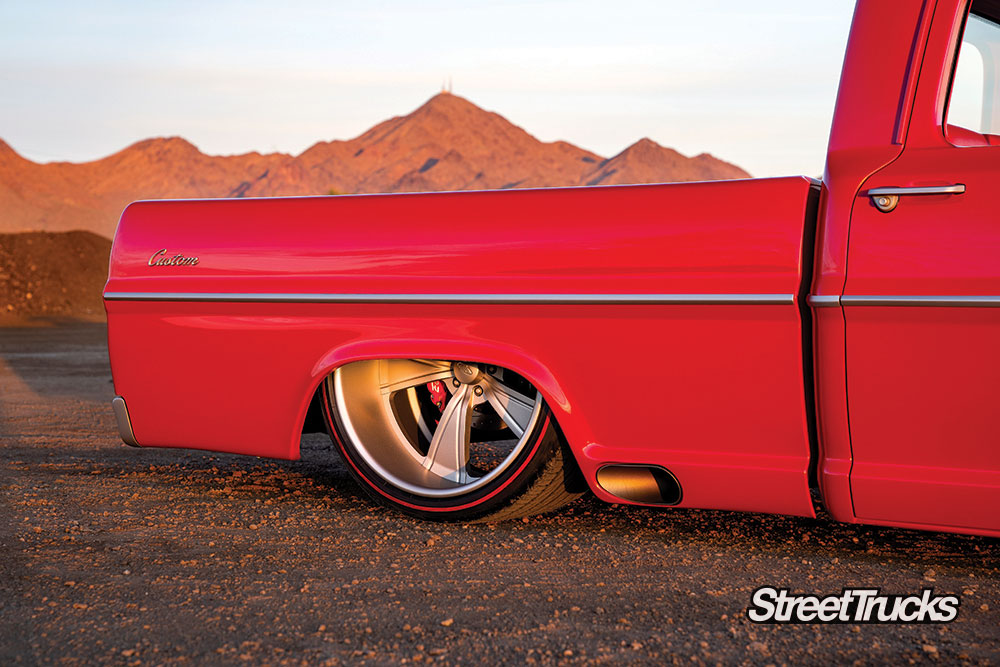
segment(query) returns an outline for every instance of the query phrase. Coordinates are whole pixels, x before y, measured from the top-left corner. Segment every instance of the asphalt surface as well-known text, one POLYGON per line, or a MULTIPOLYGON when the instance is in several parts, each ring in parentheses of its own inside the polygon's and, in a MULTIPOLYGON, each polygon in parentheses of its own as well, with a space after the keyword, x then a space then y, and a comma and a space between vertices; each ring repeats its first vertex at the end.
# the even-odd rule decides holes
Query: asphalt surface
POLYGON ((445 525, 420 522, 375 506, 349 477, 326 436, 304 436, 302 461, 286 462, 189 451, 129 449, 118 441, 109 402, 113 394, 102 324, 0 330, 0 663, 264 663, 273 664, 500 663, 809 663, 958 662, 992 664, 1000 660, 1000 540, 839 524, 831 521, 692 510, 652 510, 602 504, 589 496, 553 515, 494 525, 445 525), (926 587, 960 596, 962 609, 954 623, 913 625, 753 625, 745 616, 753 590, 764 584, 829 595, 846 586, 869 586, 893 593, 916 593, 926 587))

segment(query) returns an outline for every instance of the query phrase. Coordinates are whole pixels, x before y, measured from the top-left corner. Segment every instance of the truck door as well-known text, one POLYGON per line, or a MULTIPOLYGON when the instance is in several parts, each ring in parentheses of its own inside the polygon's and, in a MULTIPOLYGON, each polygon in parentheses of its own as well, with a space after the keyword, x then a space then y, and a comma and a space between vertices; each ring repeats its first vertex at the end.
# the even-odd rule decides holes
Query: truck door
POLYGON ((975 0, 967 20, 958 0, 942 0, 937 4, 902 152, 897 160, 868 178, 853 207, 843 308, 846 322, 847 385, 852 453, 851 487, 855 513, 860 520, 897 525, 954 527, 973 532, 1000 532, 1000 88, 1000 3, 975 0), (955 53, 959 60, 952 76, 955 53))

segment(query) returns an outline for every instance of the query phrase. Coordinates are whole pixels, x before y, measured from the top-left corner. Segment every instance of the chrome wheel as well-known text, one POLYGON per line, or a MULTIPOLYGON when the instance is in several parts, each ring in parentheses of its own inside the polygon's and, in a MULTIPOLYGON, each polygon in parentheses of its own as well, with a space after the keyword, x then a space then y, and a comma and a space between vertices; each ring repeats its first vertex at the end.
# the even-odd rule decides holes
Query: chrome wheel
POLYGON ((522 462, 537 439, 544 404, 536 389, 524 378, 511 371, 496 366, 460 361, 409 359, 383 359, 350 363, 336 370, 326 384, 330 411, 346 454, 364 480, 396 498, 465 499, 515 476, 515 463, 522 462))

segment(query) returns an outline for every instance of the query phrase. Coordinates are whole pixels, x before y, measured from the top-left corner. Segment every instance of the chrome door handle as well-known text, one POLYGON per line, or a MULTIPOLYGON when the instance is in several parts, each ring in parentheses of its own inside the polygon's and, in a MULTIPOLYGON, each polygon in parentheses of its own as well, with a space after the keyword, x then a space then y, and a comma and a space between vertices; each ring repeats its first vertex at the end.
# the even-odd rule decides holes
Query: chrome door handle
POLYGON ((963 183, 944 186, 885 187, 869 189, 867 193, 875 207, 882 212, 890 212, 896 207, 900 196, 919 195, 960 194, 966 192, 966 187, 963 183))

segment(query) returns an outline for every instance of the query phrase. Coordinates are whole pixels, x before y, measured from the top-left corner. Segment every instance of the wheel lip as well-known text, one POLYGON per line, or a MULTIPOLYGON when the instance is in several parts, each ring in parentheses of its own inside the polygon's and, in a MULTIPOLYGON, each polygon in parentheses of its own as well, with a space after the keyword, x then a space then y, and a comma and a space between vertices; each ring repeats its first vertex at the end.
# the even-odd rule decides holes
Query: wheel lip
MULTIPOLYGON (((337 421, 341 428, 347 442, 343 443, 345 447, 349 444, 352 450, 357 453, 367 466, 385 482, 406 493, 416 496, 437 499, 453 498, 475 492, 487 486, 501 476, 518 458, 530 442, 545 400, 535 387, 537 399, 530 418, 519 441, 501 463, 484 476, 466 484, 457 485, 451 488, 429 488, 408 482, 389 471, 376 460, 363 444, 345 409, 346 402, 342 380, 342 366, 334 370, 332 377, 328 378, 333 390, 333 400, 337 421)), ((398 430, 398 424, 394 423, 389 427, 398 430)), ((367 361, 378 362, 382 359, 373 359, 367 361)))

